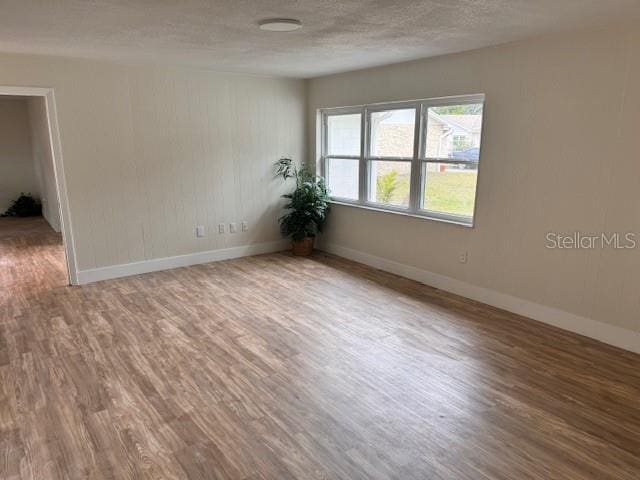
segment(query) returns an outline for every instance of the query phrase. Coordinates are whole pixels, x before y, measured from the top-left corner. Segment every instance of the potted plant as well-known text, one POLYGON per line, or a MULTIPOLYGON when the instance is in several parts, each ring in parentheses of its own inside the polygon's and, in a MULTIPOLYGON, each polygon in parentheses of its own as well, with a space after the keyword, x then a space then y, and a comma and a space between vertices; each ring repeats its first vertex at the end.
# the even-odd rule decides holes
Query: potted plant
POLYGON ((0 216, 3 217, 25 217, 40 216, 42 213, 42 203, 30 193, 25 194, 23 191, 18 198, 12 202, 11 206, 2 214, 0 216))
POLYGON ((289 200, 285 207, 286 213, 279 218, 280 228, 283 235, 292 237, 292 249, 294 255, 308 256, 312 253, 316 235, 321 232, 329 211, 329 196, 324 179, 304 166, 298 169, 293 163, 291 159, 283 158, 277 162, 277 175, 282 177, 285 181, 290 178, 295 178, 295 190, 291 193, 282 196, 289 200))

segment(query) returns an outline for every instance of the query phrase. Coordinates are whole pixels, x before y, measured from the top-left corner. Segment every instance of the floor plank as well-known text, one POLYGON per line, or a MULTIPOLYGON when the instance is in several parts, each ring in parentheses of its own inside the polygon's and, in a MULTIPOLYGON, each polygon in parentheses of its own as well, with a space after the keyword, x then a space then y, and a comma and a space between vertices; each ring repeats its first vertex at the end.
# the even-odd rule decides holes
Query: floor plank
POLYGON ((640 356, 320 252, 311 258, 297 258, 285 253, 246 258, 67 288, 61 239, 40 219, 0 219, 0 478, 7 479, 422 479, 638 479, 640 470, 640 356))

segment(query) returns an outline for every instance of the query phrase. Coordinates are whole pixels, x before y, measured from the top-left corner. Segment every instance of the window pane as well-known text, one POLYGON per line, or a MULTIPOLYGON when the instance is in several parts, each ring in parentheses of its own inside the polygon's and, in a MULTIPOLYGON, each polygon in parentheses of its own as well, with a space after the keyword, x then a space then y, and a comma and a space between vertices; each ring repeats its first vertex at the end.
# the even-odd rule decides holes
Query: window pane
POLYGON ((475 104, 451 105, 428 108, 428 116, 425 153, 427 158, 447 158, 471 162, 479 160, 479 156, 481 137, 483 103, 475 104))
POLYGON ((349 159, 342 159, 332 158, 327 160, 327 185, 329 189, 331 197, 335 197, 354 200, 358 200, 359 184, 359 160, 349 159))
POLYGON ((387 205, 405 207, 409 206, 411 163, 403 161, 369 161, 369 201, 387 205))
POLYGON ((357 114, 331 115, 327 117, 327 154, 330 155, 360 156, 361 128, 361 114, 357 114))
POLYGON ((423 176, 424 180, 423 207, 426 210, 453 215, 472 217, 474 212, 477 177, 477 163, 466 165, 456 165, 441 163, 431 163, 423 162, 423 176))
POLYGON ((370 155, 380 157, 402 157, 413 158, 414 144, 415 109, 409 109, 393 110, 372 112, 370 119, 370 130, 371 134, 370 145, 370 155))

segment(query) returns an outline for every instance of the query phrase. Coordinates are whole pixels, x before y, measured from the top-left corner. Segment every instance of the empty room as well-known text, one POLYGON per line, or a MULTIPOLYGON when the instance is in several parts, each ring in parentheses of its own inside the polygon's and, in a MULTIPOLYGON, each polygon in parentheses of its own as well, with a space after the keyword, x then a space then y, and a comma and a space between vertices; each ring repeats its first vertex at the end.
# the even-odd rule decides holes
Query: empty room
POLYGON ((640 154, 640 3, 636 0, 348 0, 336 1, 140 0, 58 1, 12 0, 2 3, 0 19, 0 479, 205 479, 484 480, 558 479, 637 480, 640 475, 640 154))

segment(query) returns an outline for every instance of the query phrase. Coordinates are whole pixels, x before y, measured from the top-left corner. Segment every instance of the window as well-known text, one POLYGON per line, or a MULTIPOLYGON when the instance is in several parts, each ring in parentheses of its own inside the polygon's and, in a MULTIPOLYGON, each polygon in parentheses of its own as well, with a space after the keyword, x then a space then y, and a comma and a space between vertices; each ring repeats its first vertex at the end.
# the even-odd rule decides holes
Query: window
POLYGON ((332 198, 340 202, 455 222, 469 226, 473 224, 481 141, 484 100, 483 94, 417 101, 322 110, 322 154, 320 169, 326 179, 332 198))
POLYGON ((415 129, 417 108, 392 109, 376 110, 369 109, 368 114, 369 136, 369 146, 367 158, 368 186, 368 200, 373 203, 393 207, 408 208, 410 203, 411 162, 414 156, 416 134, 415 129))
POLYGON ((331 197, 355 200, 358 200, 359 180, 359 160, 338 158, 327 158, 327 170, 326 175, 327 185, 331 192, 331 197))
POLYGON ((361 148, 362 115, 360 111, 352 112, 345 111, 338 113, 324 115, 323 123, 324 137, 323 148, 326 152, 325 159, 325 177, 333 198, 348 200, 359 200, 359 179, 361 148))
POLYGON ((361 113, 354 114, 332 115, 327 116, 328 145, 328 155, 334 155, 359 156, 361 147, 361 113))
POLYGON ((408 208, 410 203, 409 197, 410 191, 411 163, 403 161, 385 161, 371 160, 368 163, 369 179, 369 200, 374 203, 384 205, 408 208))

